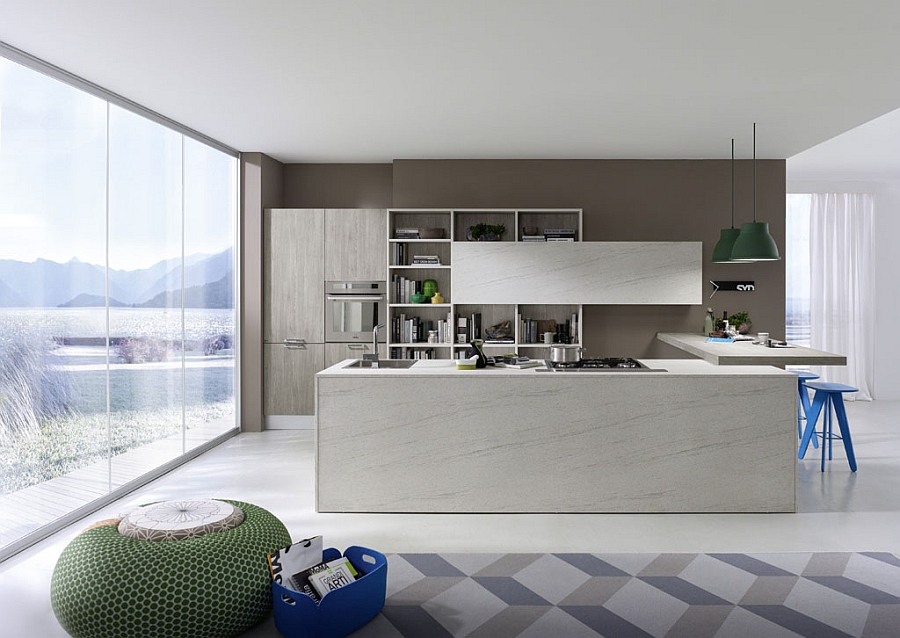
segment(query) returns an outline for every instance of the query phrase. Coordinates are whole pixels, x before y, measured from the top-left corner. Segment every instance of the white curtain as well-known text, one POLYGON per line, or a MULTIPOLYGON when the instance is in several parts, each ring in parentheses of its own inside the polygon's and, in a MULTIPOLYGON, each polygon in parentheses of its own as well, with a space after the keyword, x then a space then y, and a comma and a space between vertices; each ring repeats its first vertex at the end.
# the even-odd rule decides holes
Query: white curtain
POLYGON ((816 366, 811 369, 825 381, 843 383, 858 388, 859 392, 844 394, 846 400, 871 400, 874 377, 875 296, 873 264, 873 223, 874 199, 871 194, 812 194, 810 217, 810 342, 812 348, 847 355, 847 366, 816 366))

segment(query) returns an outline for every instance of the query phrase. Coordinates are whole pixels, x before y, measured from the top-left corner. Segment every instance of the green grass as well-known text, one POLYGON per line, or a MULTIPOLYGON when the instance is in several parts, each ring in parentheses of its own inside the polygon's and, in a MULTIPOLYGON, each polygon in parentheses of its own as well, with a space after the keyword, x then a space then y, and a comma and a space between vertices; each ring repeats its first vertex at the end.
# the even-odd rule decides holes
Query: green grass
MULTIPOLYGON (((61 476, 108 457, 106 413, 96 413, 72 415, 45 421, 36 435, 28 432, 18 433, 0 448, 0 494, 7 494, 61 476)), ((182 415, 181 405, 151 410, 118 410, 111 415, 111 448, 113 456, 180 432, 182 415)), ((235 406, 230 399, 219 402, 188 406, 186 410, 186 426, 190 429, 218 419, 230 418, 235 406)))
POLYGON ((49 355, 55 351, 48 342, 3 338, 0 342, 0 494, 7 494, 66 474, 96 462, 180 433, 183 418, 188 429, 212 422, 234 418, 234 361, 217 356, 193 358, 191 363, 203 362, 201 366, 182 367, 150 364, 115 365, 107 373, 106 366, 96 366, 97 356, 85 362, 59 361, 47 366, 49 355))

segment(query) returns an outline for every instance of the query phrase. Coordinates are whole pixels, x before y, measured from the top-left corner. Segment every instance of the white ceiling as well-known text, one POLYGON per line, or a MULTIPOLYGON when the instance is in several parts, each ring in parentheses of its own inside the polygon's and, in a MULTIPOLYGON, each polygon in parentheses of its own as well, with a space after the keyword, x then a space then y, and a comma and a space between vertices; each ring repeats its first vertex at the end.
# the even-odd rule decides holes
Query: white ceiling
POLYGON ((77 0, 0 0, 0 40, 67 70, 242 151, 262 151, 284 162, 382 162, 403 158, 727 158, 734 136, 737 158, 751 157, 752 122, 757 122, 757 157, 788 158, 899 107, 900 4, 894 0, 853 3, 842 0, 580 0, 77 0))
POLYGON ((789 158, 787 162, 787 176, 789 181, 815 180, 820 181, 900 181, 900 108, 789 158))

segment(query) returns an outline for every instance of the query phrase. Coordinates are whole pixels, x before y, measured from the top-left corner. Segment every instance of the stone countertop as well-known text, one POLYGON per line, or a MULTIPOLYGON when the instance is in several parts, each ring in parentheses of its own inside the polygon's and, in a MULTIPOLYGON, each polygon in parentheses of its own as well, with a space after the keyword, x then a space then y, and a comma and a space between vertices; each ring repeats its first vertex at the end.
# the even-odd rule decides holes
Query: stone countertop
POLYGON ((540 371, 543 367, 523 369, 489 367, 475 370, 456 370, 456 360, 445 359, 418 360, 412 367, 405 369, 383 368, 374 370, 370 368, 345 368, 355 359, 347 359, 318 373, 316 376, 341 377, 349 378, 356 377, 431 377, 435 376, 496 377, 550 378, 585 377, 643 378, 648 377, 671 376, 694 377, 701 376, 766 376, 793 375, 777 368, 766 365, 732 365, 722 367, 697 359, 639 359, 642 363, 653 369, 666 371, 647 372, 616 371, 576 372, 552 372, 540 371))
POLYGON ((718 366, 742 366, 765 365, 777 366, 796 365, 846 365, 846 356, 826 352, 792 344, 785 347, 771 348, 748 341, 722 342, 706 342, 707 337, 701 334, 685 333, 657 333, 657 339, 718 366))

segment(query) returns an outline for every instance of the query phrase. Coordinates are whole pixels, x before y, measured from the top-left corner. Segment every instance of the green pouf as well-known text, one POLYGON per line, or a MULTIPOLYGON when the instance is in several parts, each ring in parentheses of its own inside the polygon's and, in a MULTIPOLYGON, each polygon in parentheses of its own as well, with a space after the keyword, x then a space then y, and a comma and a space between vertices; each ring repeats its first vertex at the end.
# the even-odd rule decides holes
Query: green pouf
POLYGON ((291 537, 284 525, 270 512, 249 503, 222 500, 243 510, 244 520, 237 527, 184 540, 153 541, 130 538, 121 534, 114 523, 89 529, 78 536, 63 550, 54 570, 51 583, 51 601, 53 610, 62 627, 75 638, 226 638, 240 634, 266 618, 272 607, 270 576, 266 555, 291 544, 291 537))

